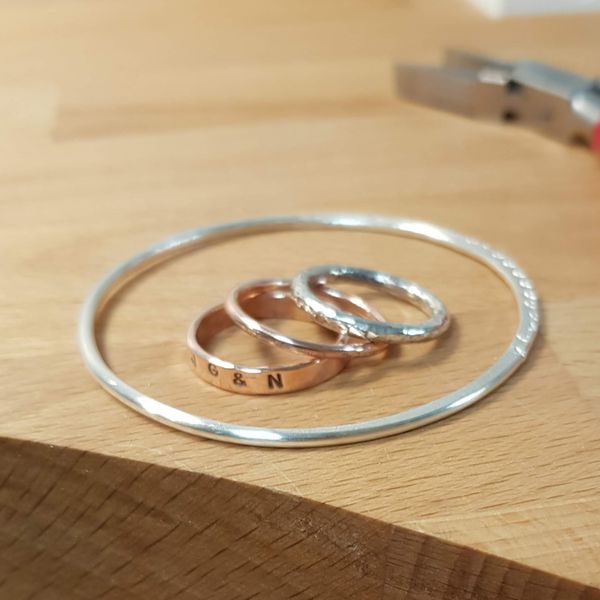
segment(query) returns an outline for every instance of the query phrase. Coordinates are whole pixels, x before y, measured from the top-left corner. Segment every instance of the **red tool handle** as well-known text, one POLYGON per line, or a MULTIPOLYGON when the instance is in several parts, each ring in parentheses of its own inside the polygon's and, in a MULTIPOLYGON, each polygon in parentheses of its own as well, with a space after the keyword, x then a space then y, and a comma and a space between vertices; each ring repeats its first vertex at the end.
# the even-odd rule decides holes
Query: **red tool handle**
POLYGON ((591 143, 591 149, 597 152, 600 153, 600 123, 598 123, 593 130, 592 134, 591 143))

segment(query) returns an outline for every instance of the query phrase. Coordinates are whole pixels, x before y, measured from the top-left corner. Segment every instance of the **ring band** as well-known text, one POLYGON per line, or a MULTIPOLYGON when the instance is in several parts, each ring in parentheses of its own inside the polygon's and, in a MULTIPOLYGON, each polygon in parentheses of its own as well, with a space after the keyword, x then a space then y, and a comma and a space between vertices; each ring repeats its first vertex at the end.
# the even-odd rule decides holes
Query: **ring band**
MULTIPOLYGON (((346 341, 347 332, 337 332, 344 335, 344 339, 338 339, 335 344, 312 342, 289 336, 266 325, 259 320, 261 316, 246 306, 249 299, 276 292, 286 295, 295 306, 296 304, 291 294, 291 282, 287 280, 266 280, 251 282, 238 286, 231 291, 225 302, 225 308, 231 319, 246 332, 268 343, 315 357, 341 358, 366 357, 384 351, 387 345, 362 340, 355 342, 346 341)), ((329 298, 333 307, 341 307, 349 313, 372 319, 383 320, 382 316, 359 297, 349 296, 336 289, 319 286, 320 290, 319 296, 329 298)), ((309 313, 302 310, 307 318, 309 313)))
POLYGON ((322 214, 314 215, 268 217, 206 226, 179 233, 153 244, 118 264, 101 279, 92 290, 83 305, 78 328, 79 348, 86 366, 97 381, 113 396, 131 408, 159 422, 191 434, 233 443, 258 446, 300 447, 344 444, 379 438, 408 431, 445 418, 472 405, 500 386, 525 362, 532 348, 539 329, 540 314, 538 297, 533 283, 526 274, 510 257, 479 240, 427 222, 401 218, 359 214, 322 214), (509 345, 493 364, 467 384, 448 394, 407 410, 365 421, 307 428, 259 427, 220 421, 187 412, 155 399, 127 384, 108 365, 98 346, 96 324, 108 300, 138 276, 153 266, 186 252, 235 238, 272 232, 300 230, 331 230, 362 231, 423 240, 444 247, 482 263, 503 281, 513 294, 518 311, 518 324, 509 345))
MULTIPOLYGON (((269 366, 252 367, 239 365, 219 358, 213 355, 206 349, 210 339, 222 331, 235 325, 221 304, 204 312, 193 321, 188 330, 187 342, 192 354, 191 358, 194 370, 203 380, 217 387, 232 392, 251 395, 281 394, 304 389, 326 381, 341 371, 348 361, 343 357, 318 359, 312 358, 296 364, 273 367, 269 366)), ((244 307, 263 318, 283 318, 310 321, 308 314, 298 308, 289 294, 283 295, 278 292, 279 287, 273 286, 269 293, 251 296, 244 299, 244 307)), ((343 339, 343 333, 338 338, 343 339)))
POLYGON ((319 323, 333 330, 373 341, 381 341, 393 343, 420 342, 436 338, 443 334, 450 326, 450 318, 443 302, 431 292, 416 283, 384 272, 344 265, 323 265, 310 268, 296 275, 292 281, 292 293, 297 304, 308 313, 319 323), (429 320, 417 324, 395 323, 379 320, 368 319, 340 309, 335 304, 324 299, 314 291, 314 285, 327 282, 331 279, 351 281, 370 285, 383 290, 412 304, 430 316, 429 320))

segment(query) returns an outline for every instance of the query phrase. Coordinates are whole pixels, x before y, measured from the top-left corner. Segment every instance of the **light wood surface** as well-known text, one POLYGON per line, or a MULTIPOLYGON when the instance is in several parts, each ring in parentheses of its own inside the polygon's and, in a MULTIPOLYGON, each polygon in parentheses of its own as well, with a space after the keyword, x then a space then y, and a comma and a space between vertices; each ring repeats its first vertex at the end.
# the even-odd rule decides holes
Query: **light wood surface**
MULTIPOLYGON (((148 1, 2 0, 0 7, 1 366, 0 543, 0 595, 4 598, 250 598, 567 599, 600 597, 600 163, 582 148, 564 147, 521 129, 477 123, 403 103, 394 97, 390 68, 395 60, 437 62, 444 46, 460 46, 510 58, 534 57, 590 75, 598 74, 600 15, 490 22, 461 2, 432 0, 316 3, 148 1), (456 417, 402 436, 348 447, 296 451, 242 448, 196 439, 150 422, 106 395, 84 370, 75 343, 79 304, 98 277, 114 264, 155 240, 182 229, 242 217, 320 211, 362 211, 427 219, 486 240, 517 259, 537 284, 543 304, 543 331, 529 363, 497 393, 456 417)), ((154 396, 208 416, 248 423, 292 426, 326 424, 370 418, 424 402, 464 384, 494 360, 511 337, 516 316, 510 294, 490 272, 464 258, 423 244, 365 234, 293 233, 238 240, 178 259, 132 285, 112 306, 102 333, 109 361, 125 380, 154 396), (387 270, 421 282, 445 299, 455 321, 444 342, 403 349, 383 364, 357 365, 319 388, 287 396, 248 398, 217 391, 192 376, 184 343, 187 324, 200 309, 221 301, 233 284, 255 277, 290 276, 307 265, 338 261, 387 270)), ((239 334, 221 341, 223 351, 240 358, 259 351, 239 334)), ((370 295, 391 316, 402 314, 400 306, 370 295)))

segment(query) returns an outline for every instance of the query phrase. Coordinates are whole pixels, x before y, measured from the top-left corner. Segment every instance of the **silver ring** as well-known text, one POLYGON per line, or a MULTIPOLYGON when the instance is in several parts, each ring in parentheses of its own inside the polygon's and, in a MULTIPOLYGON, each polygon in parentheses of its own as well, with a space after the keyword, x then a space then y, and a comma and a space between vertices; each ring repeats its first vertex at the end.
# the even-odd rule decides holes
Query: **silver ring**
POLYGON ((328 214, 308 216, 287 216, 238 221, 195 229, 177 234, 151 246, 118 265, 103 277, 84 302, 78 326, 78 340, 84 363, 101 385, 113 396, 151 419, 195 435, 234 443, 259 446, 299 447, 343 444, 379 438, 407 431, 447 417, 477 402, 508 379, 526 360, 539 329, 539 304, 533 283, 511 258, 478 240, 426 222, 390 217, 354 214, 328 214), (262 428, 218 421, 186 412, 159 401, 128 385, 111 370, 99 350, 96 335, 96 324, 102 308, 111 297, 139 274, 159 263, 190 250, 235 237, 277 231, 335 229, 376 232, 424 240, 446 247, 481 262, 504 280, 513 293, 518 309, 518 325, 512 341, 495 363, 467 385, 447 395, 406 411, 366 421, 341 425, 310 428, 262 428))
POLYGON ((450 318, 442 301, 432 293, 414 282, 400 278, 385 272, 344 265, 323 265, 306 269, 293 278, 291 290, 297 304, 308 313, 319 323, 335 331, 377 342, 403 343, 410 342, 419 342, 437 338, 447 330, 450 324, 450 318), (370 320, 343 310, 314 292, 314 285, 328 283, 330 279, 355 281, 368 284, 381 289, 414 305, 430 316, 429 320, 417 324, 395 323, 384 321, 370 320))

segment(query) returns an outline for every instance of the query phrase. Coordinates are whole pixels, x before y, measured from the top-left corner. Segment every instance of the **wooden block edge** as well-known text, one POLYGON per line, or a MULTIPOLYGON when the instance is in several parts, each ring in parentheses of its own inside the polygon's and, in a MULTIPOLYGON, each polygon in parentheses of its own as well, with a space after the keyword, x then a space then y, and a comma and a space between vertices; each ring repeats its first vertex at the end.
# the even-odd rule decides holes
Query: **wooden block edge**
POLYGON ((468 598, 486 600, 600 599, 599 590, 509 560, 297 496, 222 478, 68 448, 0 437, 0 592, 10 597, 77 598, 282 598, 332 598, 447 600, 468 598))

